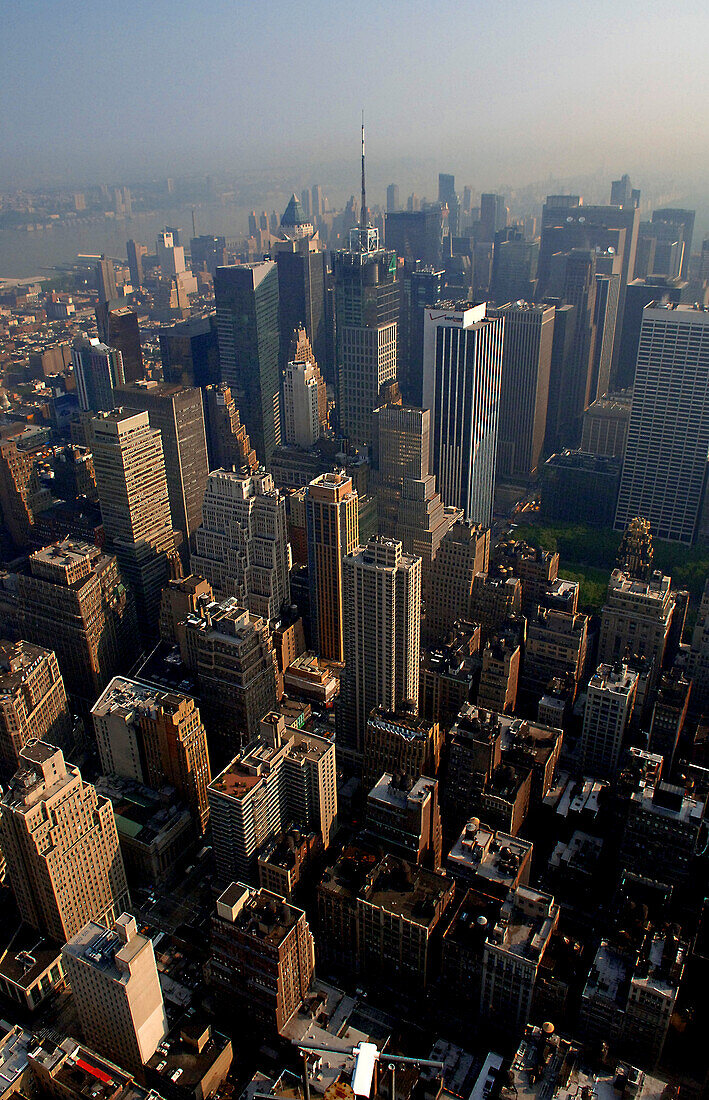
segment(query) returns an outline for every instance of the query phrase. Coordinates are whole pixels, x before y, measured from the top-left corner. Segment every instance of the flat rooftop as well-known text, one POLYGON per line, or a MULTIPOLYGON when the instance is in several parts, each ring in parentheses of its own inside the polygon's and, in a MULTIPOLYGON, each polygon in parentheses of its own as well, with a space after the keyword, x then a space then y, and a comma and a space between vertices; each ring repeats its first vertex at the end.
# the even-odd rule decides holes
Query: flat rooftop
POLYGON ((120 967, 116 961, 117 956, 127 965, 150 941, 138 933, 133 934, 125 943, 115 931, 94 922, 89 922, 66 944, 63 950, 65 954, 83 962, 95 969, 105 973, 114 980, 123 984, 127 983, 129 976, 128 970, 120 967))

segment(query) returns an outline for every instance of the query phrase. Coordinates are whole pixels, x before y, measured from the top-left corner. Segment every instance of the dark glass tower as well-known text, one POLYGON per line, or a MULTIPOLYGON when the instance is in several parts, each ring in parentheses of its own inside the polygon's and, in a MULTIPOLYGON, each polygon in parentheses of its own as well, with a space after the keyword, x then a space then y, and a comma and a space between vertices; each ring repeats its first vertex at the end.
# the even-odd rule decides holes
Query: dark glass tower
POLYGON ((326 262, 318 238, 298 199, 293 195, 281 220, 280 231, 284 239, 274 242, 273 252, 278 268, 279 298, 280 358, 281 370, 285 369, 294 330, 303 324, 317 360, 327 380, 334 382, 327 331, 325 296, 326 262))
POLYGON ((279 303, 277 264, 269 261, 217 268, 214 283, 221 377, 229 386, 259 459, 268 464, 281 439, 280 418, 279 331, 278 319, 279 303))
POLYGON ((401 309, 399 331, 399 380, 404 401, 415 406, 421 406, 423 387, 423 360, 424 306, 436 303, 442 299, 445 274, 444 270, 424 265, 418 261, 405 263, 400 273, 401 293, 401 309))

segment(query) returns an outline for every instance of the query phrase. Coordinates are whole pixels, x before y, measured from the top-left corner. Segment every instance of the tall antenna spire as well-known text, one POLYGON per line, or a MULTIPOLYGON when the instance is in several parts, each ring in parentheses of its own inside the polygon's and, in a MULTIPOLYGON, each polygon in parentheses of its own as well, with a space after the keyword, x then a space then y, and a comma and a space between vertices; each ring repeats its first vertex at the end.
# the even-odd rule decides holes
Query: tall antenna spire
POLYGON ((365 229, 367 224, 366 211, 365 173, 365 142, 364 119, 364 112, 362 109, 361 142, 361 199, 360 222, 360 228, 365 229))

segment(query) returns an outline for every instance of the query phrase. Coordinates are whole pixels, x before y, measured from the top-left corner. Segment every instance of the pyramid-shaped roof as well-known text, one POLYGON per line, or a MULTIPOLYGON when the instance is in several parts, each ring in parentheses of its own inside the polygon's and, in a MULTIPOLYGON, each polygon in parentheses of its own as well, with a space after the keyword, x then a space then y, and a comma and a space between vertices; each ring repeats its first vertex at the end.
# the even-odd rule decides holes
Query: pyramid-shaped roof
POLYGON ((302 226, 310 224, 304 212, 302 205, 296 195, 293 193, 280 222, 282 227, 302 226))

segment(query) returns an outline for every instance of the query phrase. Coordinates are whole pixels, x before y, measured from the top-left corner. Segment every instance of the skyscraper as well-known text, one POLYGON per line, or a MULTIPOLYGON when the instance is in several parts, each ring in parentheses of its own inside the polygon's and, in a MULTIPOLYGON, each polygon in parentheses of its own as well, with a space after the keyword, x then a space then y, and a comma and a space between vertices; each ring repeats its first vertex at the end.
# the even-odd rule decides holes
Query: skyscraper
POLYGON ((96 338, 91 339, 84 333, 75 338, 72 345, 72 359, 80 408, 96 412, 112 410, 116 404, 115 389, 124 383, 125 379, 122 356, 121 352, 102 343, 96 338))
POLYGON ((386 195, 386 203, 387 213, 397 212, 400 208, 399 185, 391 183, 393 184, 388 185, 386 195))
POLYGON ((124 387, 117 394, 119 402, 128 408, 147 412, 151 428, 160 430, 166 474, 172 527, 182 535, 183 555, 186 561, 195 532, 202 520, 202 504, 207 482, 208 465, 202 397, 199 389, 160 383, 151 380, 124 387))
POLYGON ((271 261, 217 268, 214 283, 221 372, 222 381, 229 385, 254 447, 260 459, 268 465, 274 450, 281 442, 279 356, 279 302, 277 265, 271 261))
POLYGON ((507 210, 504 196, 496 193, 482 193, 480 208, 480 237, 481 241, 493 242, 498 231, 505 228, 507 224, 507 210))
POLYGON ((90 710, 103 773, 135 780, 157 790, 169 786, 190 810, 196 830, 201 834, 205 831, 209 816, 207 786, 211 778, 206 733, 193 698, 175 691, 162 691, 122 676, 114 677, 90 710))
POLYGON ((67 691, 81 698, 94 700, 112 676, 135 660, 137 643, 137 620, 132 594, 127 592, 115 557, 88 543, 67 539, 35 552, 30 556, 29 573, 18 575, 17 628, 20 636, 55 652, 67 691))
POLYGON ((325 381, 321 373, 305 328, 299 326, 293 334, 283 378, 283 432, 285 445, 294 444, 306 449, 313 446, 327 426, 327 397, 325 381))
POLYGON ((709 312, 687 306, 653 302, 644 308, 625 458, 619 492, 615 526, 621 531, 635 515, 649 519, 653 535, 659 538, 691 544, 696 536, 705 484, 709 449, 709 312))
POLYGON ((297 198, 293 195, 281 220, 278 239, 273 244, 272 252, 278 268, 279 320, 280 345, 279 358, 281 370, 287 363, 294 330, 300 326, 304 326, 316 360, 325 371, 329 372, 328 352, 329 348, 325 300, 326 254, 318 236, 297 198))
POLYGON ((183 661, 196 676, 200 692, 202 714, 210 736, 210 746, 221 750, 228 760, 234 751, 257 735, 262 717, 275 706, 280 694, 276 656, 267 622, 238 606, 236 599, 230 599, 219 603, 201 604, 198 611, 187 615, 180 644, 183 661))
POLYGON ((600 664, 590 681, 585 705, 581 741, 581 753, 583 773, 603 777, 614 777, 618 767, 624 736, 633 711, 638 686, 638 674, 621 664, 615 666, 600 664))
POLYGON ((404 401, 420 407, 423 402, 423 344, 425 306, 440 301, 443 297, 445 273, 443 269, 426 266, 419 260, 405 262, 399 273, 401 292, 401 309, 397 344, 399 356, 398 378, 404 401))
POLYGON ((395 252, 397 256, 412 264, 418 261, 427 266, 437 268, 441 266, 443 255, 444 232, 447 232, 448 226, 440 203, 427 205, 424 209, 391 212, 387 212, 385 224, 386 246, 395 252))
POLYGON ((91 920, 68 941, 62 953, 71 987, 73 999, 85 1039, 98 1052, 115 1059, 123 1066, 139 1074, 167 1033, 168 1023, 151 940, 138 933, 135 918, 123 912, 109 929, 91 920))
POLYGON ((123 375, 125 382, 133 382, 143 377, 144 369, 138 321, 135 311, 127 306, 122 306, 109 302, 97 304, 95 311, 99 338, 104 344, 120 353, 122 358, 123 375))
POLYGON ((203 523, 195 533, 195 549, 191 559, 191 570, 209 581, 218 600, 234 597, 244 607, 267 620, 275 620, 290 601, 288 536, 285 497, 274 487, 273 478, 262 470, 251 475, 219 469, 209 474, 203 505, 203 523))
POLYGON ((375 410, 372 420, 373 426, 371 459, 372 477, 378 500, 379 533, 400 540, 405 553, 422 558, 422 585, 425 590, 430 567, 444 536, 460 513, 455 509, 445 507, 436 488, 436 480, 429 470, 430 438, 430 410, 389 403, 375 410))
POLYGON ((695 211, 691 210, 671 208, 661 208, 653 211, 652 218, 653 223, 661 222, 676 228, 681 228, 684 248, 680 273, 681 279, 686 279, 688 275, 695 218, 695 211))
POLYGON ((393 712, 408 703, 415 713, 418 704, 421 590, 421 560, 402 553, 401 542, 374 535, 365 547, 346 555, 343 561, 343 620, 347 625, 344 635, 345 668, 342 675, 338 717, 338 752, 342 760, 361 766, 367 721, 373 708, 380 705, 393 712))
POLYGON ((546 421, 555 311, 553 307, 516 302, 488 310, 488 317, 504 317, 504 332, 497 460, 497 476, 527 481, 537 467, 543 447, 546 421))
POLYGON ((63 682, 56 656, 52 651, 23 640, 14 642, 0 641, 0 766, 6 777, 11 775, 21 766, 20 753, 24 745, 34 737, 63 747, 71 728, 71 720, 63 682))
POLYGON ((124 580, 129 583, 135 596, 141 632, 149 636, 157 629, 161 592, 168 578, 170 558, 174 555, 175 537, 171 522, 169 498, 160 430, 150 427, 148 413, 116 409, 109 413, 102 413, 92 421, 94 463, 102 517, 107 542, 116 553, 124 580))
POLYGON ((95 273, 99 302, 106 302, 118 298, 114 266, 112 260, 102 255, 95 267, 95 273))
POLYGON ((253 873, 258 852, 267 843, 277 838, 290 826, 319 834, 325 847, 329 845, 334 833, 337 811, 337 788, 334 743, 329 739, 285 726, 284 716, 269 712, 260 723, 259 735, 210 782, 208 794, 211 811, 217 876, 220 883, 253 873))
POLYGON ((164 382, 171 384, 204 388, 217 382, 219 378, 219 352, 215 316, 194 317, 179 323, 161 327, 158 334, 164 382))
POLYGON ((259 466, 258 459, 245 426, 241 421, 230 387, 223 383, 216 385, 209 385, 204 392, 204 407, 209 463, 209 469, 235 469, 245 475, 256 472, 259 466))
POLYGON ((143 282, 143 272, 142 259, 147 253, 147 247, 132 239, 127 242, 127 254, 131 284, 136 289, 142 286, 143 282))
POLYGON ((340 662, 344 659, 343 638, 342 579, 342 564, 344 556, 353 552, 359 543, 358 497, 352 486, 352 479, 343 473, 324 473, 310 483, 306 493, 306 512, 311 621, 314 644, 319 655, 323 658, 340 662))
POLYGON ((460 214, 460 203, 459 198, 455 189, 455 178, 452 174, 439 173, 438 194, 438 199, 439 203, 444 204, 448 207, 448 217, 451 236, 457 236, 459 232, 460 214))
POLYGON ((469 302, 450 303, 444 302, 426 310, 424 338, 424 406, 431 410, 432 434, 432 463, 441 495, 447 504, 461 508, 466 518, 476 523, 489 524, 492 518, 505 319, 487 317, 485 304, 475 305, 469 302))
POLYGON ((98 797, 94 786, 83 781, 79 769, 65 762, 62 751, 39 740, 30 740, 21 751, 21 767, 0 799, 0 846, 7 863, 8 876, 22 919, 39 931, 62 943, 77 933, 90 920, 109 922, 122 912, 129 899, 113 810, 110 801, 98 797))
POLYGON ((379 400, 383 385, 396 377, 399 298, 396 276, 396 255, 380 247, 378 230, 368 227, 350 231, 350 249, 338 251, 333 257, 337 342, 337 358, 340 424, 343 432, 353 444, 365 444, 371 440, 371 415, 379 400))

